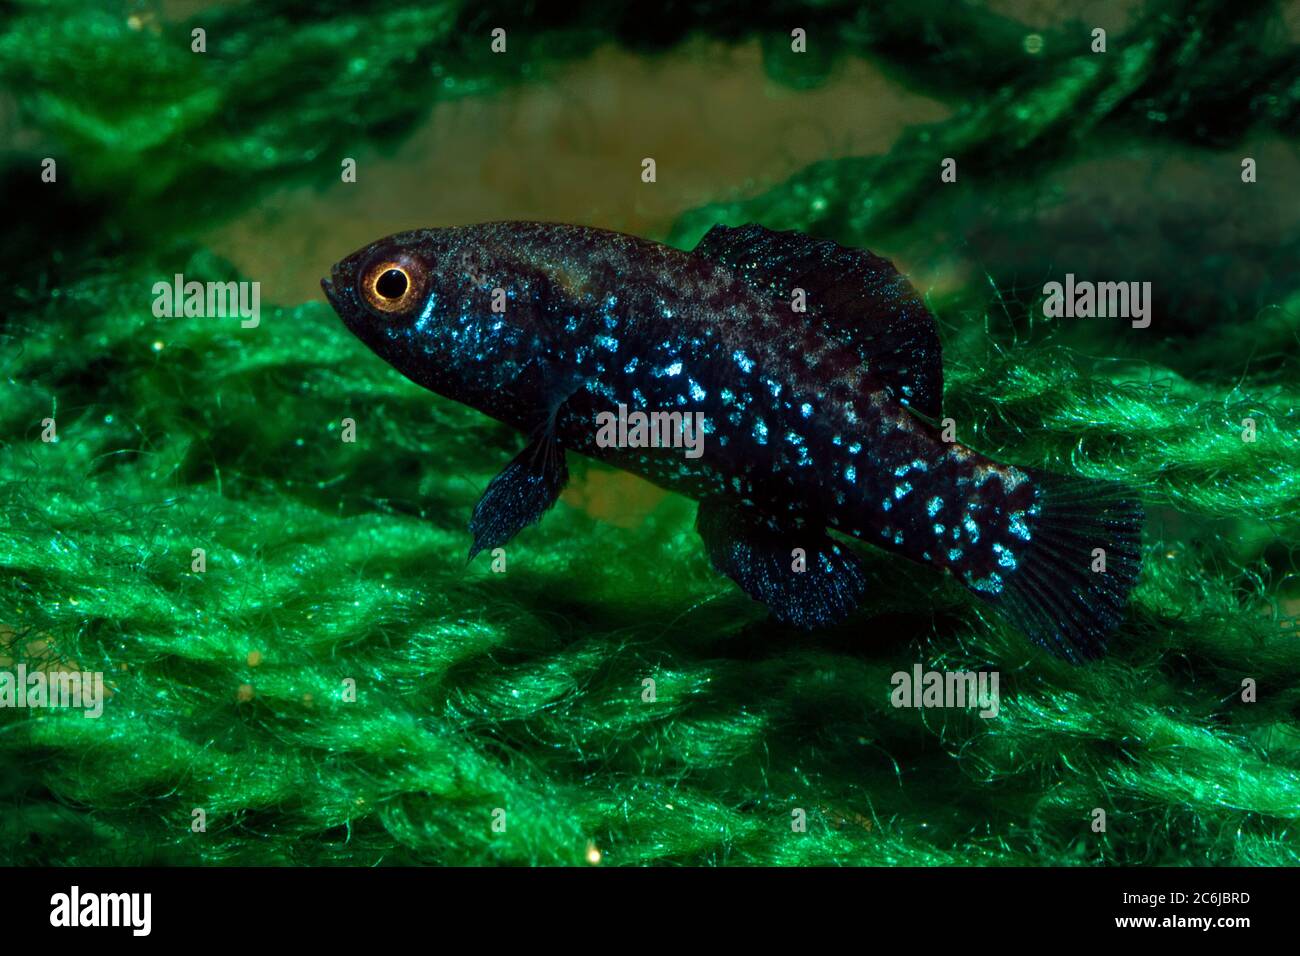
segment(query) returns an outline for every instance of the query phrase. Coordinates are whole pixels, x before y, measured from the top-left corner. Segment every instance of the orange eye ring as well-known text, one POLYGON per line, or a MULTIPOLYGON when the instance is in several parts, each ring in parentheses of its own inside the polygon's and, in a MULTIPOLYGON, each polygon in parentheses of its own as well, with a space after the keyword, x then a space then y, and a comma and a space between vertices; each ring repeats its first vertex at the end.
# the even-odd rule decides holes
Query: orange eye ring
POLYGON ((364 270, 359 286, 362 296, 369 307, 379 313, 391 315, 407 312, 419 301, 423 286, 423 271, 415 262, 404 256, 380 258, 364 270))

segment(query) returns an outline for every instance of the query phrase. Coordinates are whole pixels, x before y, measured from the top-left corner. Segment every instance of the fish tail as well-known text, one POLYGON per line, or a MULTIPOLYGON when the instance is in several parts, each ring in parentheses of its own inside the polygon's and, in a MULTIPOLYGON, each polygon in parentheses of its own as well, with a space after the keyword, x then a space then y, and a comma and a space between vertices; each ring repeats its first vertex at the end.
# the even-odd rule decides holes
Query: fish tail
POLYGON ((995 604, 1031 639, 1071 662, 1100 657, 1105 652, 1107 639, 1119 625, 1141 568, 1141 532, 1145 513, 1141 502, 1125 485, 1026 469, 1037 490, 1036 509, 1028 523, 1029 539, 1019 551, 1016 569, 1004 577, 1004 586, 998 595, 981 595, 995 604))

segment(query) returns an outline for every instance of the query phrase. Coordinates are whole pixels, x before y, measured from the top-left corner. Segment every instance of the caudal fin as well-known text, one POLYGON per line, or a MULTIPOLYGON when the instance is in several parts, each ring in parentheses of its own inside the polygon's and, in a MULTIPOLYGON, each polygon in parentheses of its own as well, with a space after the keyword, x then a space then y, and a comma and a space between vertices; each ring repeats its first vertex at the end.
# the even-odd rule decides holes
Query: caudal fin
POLYGON ((1142 504, 1126 487, 1115 483, 1062 476, 1026 468, 1038 489, 1038 513, 1029 527, 1030 537, 1015 571, 1006 576, 1004 590, 991 600, 1031 639, 1071 662, 1100 657, 1105 651, 1107 638, 1119 625, 1141 568, 1141 533, 1144 516, 1142 504))

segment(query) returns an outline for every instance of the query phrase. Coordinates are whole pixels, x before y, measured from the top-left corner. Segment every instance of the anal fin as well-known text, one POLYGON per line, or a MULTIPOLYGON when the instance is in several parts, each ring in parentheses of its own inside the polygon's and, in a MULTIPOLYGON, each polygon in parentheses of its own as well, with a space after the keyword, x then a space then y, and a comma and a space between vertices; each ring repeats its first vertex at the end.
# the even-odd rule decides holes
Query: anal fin
POLYGON ((802 529, 786 527, 747 509, 726 503, 705 501, 699 505, 696 524, 713 567, 736 582, 751 597, 767 606, 777 621, 808 629, 829 625, 844 619, 858 606, 866 588, 866 578, 856 554, 831 539, 822 528, 809 526, 802 529), (804 550, 804 571, 796 570, 795 548, 804 550))

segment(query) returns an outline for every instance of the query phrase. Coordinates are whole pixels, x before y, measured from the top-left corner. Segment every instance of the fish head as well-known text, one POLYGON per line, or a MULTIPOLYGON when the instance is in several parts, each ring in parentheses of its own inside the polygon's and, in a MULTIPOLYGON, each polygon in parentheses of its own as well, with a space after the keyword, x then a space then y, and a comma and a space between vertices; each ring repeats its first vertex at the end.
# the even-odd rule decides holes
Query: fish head
POLYGON ((528 321, 529 307, 514 300, 508 256, 497 255, 474 226, 402 232, 371 243, 337 262, 322 283, 323 292, 346 326, 374 352, 411 380, 441 394, 475 405, 474 395, 499 394, 517 384, 521 373, 541 348, 535 325, 528 321))

